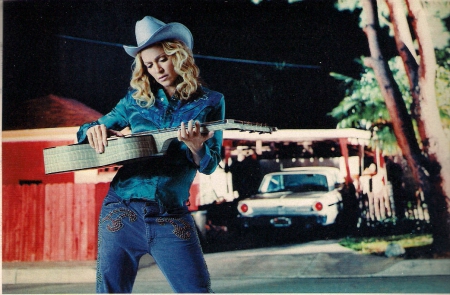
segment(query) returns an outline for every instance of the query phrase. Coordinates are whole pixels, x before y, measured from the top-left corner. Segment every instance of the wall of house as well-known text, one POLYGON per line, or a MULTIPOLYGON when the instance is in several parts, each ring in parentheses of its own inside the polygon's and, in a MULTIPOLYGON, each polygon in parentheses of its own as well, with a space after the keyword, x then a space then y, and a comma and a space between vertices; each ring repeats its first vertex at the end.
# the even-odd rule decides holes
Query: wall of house
POLYGON ((14 184, 38 184, 61 183, 74 182, 74 172, 47 175, 45 174, 44 166, 43 149, 50 147, 64 145, 73 144, 73 140, 53 140, 51 141, 30 141, 2 142, 2 178, 3 184, 11 185, 14 184))
POLYGON ((97 227, 101 204, 109 186, 109 183, 89 184, 58 183, 60 184, 3 185, 2 212, 2 261, 50 261, 95 260, 97 253, 97 227))

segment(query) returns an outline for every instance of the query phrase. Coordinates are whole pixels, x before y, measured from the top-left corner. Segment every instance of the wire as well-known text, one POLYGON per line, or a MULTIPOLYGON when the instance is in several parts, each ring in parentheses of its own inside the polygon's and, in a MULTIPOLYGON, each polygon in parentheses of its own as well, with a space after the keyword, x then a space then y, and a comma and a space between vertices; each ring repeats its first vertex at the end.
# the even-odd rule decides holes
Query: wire
POLYGON ((282 62, 283 63, 271 62, 260 61, 241 59, 230 58, 220 57, 211 56, 199 55, 194 55, 194 57, 199 58, 209 59, 216 60, 232 62, 244 63, 253 64, 263 65, 274 66, 278 68, 290 67, 295 68, 307 68, 320 69, 320 66, 308 65, 304 65, 294 64, 282 62))
MULTIPOLYGON (((275 62, 257 61, 253 60, 241 59, 221 57, 205 55, 200 55, 194 54, 195 58, 215 60, 230 62, 253 64, 272 66, 275 66, 278 70, 286 67, 295 68, 301 68, 318 69, 322 68, 320 66, 295 64, 282 62, 283 63, 275 62)), ((57 37, 65 39, 79 41, 96 44, 102 45, 119 47, 123 48, 123 45, 118 43, 108 42, 101 41, 83 38, 76 37, 65 35, 56 35, 57 37)))

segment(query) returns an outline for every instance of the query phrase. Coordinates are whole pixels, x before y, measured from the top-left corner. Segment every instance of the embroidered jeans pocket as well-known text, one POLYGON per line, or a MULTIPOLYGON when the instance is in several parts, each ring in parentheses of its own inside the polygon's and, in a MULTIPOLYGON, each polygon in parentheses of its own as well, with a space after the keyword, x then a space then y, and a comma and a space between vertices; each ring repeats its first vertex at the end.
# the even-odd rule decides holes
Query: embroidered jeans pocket
POLYGON ((156 221, 159 225, 164 226, 167 224, 173 225, 173 229, 172 233, 179 238, 183 240, 189 240, 191 237, 193 233, 193 227, 189 221, 187 220, 186 215, 182 217, 177 218, 171 217, 160 217, 156 219, 156 221))
POLYGON ((130 222, 136 221, 138 217, 136 213, 132 210, 128 208, 120 198, 116 195, 114 191, 110 190, 104 200, 101 214, 100 219, 100 225, 107 222, 106 229, 111 232, 116 232, 124 227, 123 219, 128 218, 130 222))
POLYGON ((123 228, 124 225, 123 220, 124 218, 128 218, 130 222, 135 222, 137 219, 137 214, 133 211, 127 208, 116 208, 108 213, 108 214, 99 221, 102 223, 109 222, 109 223, 106 227, 109 231, 114 232, 116 232, 123 228))

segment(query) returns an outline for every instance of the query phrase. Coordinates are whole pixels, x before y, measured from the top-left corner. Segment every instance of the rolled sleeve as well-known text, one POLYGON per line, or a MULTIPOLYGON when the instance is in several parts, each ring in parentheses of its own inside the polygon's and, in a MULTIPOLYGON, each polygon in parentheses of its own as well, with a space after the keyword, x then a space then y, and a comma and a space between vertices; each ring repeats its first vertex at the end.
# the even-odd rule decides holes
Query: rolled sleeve
POLYGON ((87 142, 87 130, 91 127, 96 125, 100 125, 101 124, 97 121, 93 121, 95 122, 87 123, 86 123, 81 126, 80 127, 77 133, 77 137, 78 143, 83 143, 87 142))
MULTIPOLYGON (((221 160, 221 145, 222 141, 220 138, 220 144, 218 148, 211 147, 207 144, 203 145, 202 153, 199 165, 198 164, 197 170, 201 173, 209 175, 214 172, 218 164, 221 160)), ((188 160, 194 163, 192 152, 187 148, 187 156, 188 160)), ((217 133, 222 133, 222 131, 215 131, 215 137, 217 133)), ((213 139, 211 137, 208 141, 213 139)), ((222 135, 219 136, 222 138, 222 135)))

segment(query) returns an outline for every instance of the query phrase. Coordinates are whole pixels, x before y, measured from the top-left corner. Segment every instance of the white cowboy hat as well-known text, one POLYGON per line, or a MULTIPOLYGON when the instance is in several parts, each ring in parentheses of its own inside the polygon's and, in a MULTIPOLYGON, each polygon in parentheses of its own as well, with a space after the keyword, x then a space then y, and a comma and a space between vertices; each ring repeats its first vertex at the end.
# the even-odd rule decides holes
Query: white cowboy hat
POLYGON ((193 46, 193 37, 189 29, 181 23, 169 23, 167 24, 151 16, 146 16, 141 20, 136 22, 135 33, 136 37, 137 47, 133 46, 123 46, 127 54, 133 57, 135 57, 138 52, 147 47, 157 42, 169 39, 174 39, 182 41, 184 43, 192 50, 193 46))

